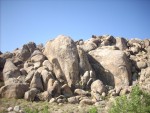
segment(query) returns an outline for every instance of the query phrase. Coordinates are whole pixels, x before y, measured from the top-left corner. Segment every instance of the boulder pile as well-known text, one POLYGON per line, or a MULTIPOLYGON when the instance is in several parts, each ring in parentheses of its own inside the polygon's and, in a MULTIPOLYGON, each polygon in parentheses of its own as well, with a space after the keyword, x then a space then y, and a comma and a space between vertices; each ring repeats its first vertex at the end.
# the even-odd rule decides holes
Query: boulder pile
POLYGON ((50 103, 54 102, 61 103, 71 103, 73 104, 78 103, 83 104, 87 104, 91 105, 97 102, 102 101, 104 97, 108 95, 113 96, 118 96, 124 94, 130 93, 133 85, 139 85, 141 89, 146 91, 150 94, 150 39, 141 40, 139 39, 134 39, 128 40, 124 38, 120 37, 114 37, 110 35, 97 36, 93 35, 90 39, 86 41, 80 40, 75 42, 69 36, 60 35, 54 39, 47 42, 45 46, 37 45, 33 42, 24 45, 20 49, 18 48, 12 52, 0 53, 0 98, 14 98, 18 99, 23 98, 29 101, 47 101, 50 103))

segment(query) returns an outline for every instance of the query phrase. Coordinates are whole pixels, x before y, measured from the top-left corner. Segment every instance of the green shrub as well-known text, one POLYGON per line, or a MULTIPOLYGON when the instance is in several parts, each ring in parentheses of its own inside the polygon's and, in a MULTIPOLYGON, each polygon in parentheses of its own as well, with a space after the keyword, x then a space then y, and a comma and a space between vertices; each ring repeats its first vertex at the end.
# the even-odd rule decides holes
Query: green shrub
POLYGON ((90 108, 88 113, 98 113, 98 111, 96 107, 91 107, 93 108, 90 108))
POLYGON ((109 113, 150 113, 150 95, 149 95, 146 93, 140 90, 141 89, 137 86, 134 86, 130 94, 128 95, 130 96, 124 95, 116 98, 116 99, 109 111, 109 113))

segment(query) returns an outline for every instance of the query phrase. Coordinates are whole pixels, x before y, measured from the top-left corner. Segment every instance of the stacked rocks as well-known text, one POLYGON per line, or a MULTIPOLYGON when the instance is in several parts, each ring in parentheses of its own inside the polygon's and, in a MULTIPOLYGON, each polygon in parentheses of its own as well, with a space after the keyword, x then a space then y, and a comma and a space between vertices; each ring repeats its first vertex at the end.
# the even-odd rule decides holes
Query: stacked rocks
POLYGON ((150 93, 150 88, 149 84, 150 80, 150 40, 148 39, 143 40, 135 39, 127 40, 121 37, 114 37, 110 35, 97 36, 93 35, 92 38, 86 41, 81 40, 74 42, 69 36, 60 35, 53 40, 48 41, 44 47, 41 45, 37 45, 33 42, 23 45, 22 49, 17 49, 12 52, 2 53, 0 55, 0 82, 2 83, 0 86, 0 97, 11 98, 23 98, 29 101, 34 101, 36 100, 53 102, 60 103, 73 103, 88 104, 90 105, 102 101, 104 96, 109 95, 114 96, 129 93, 133 84, 139 84, 142 89, 150 93))

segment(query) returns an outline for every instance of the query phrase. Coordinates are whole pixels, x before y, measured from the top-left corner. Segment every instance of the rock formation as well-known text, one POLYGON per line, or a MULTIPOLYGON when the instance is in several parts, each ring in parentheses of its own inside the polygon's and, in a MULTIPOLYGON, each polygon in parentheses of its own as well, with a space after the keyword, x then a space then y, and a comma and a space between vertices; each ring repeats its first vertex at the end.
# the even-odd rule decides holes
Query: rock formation
POLYGON ((63 103, 67 102, 73 104, 77 103, 90 105, 100 101, 107 95, 114 96, 120 95, 129 92, 133 85, 139 85, 141 89, 146 91, 150 94, 150 39, 141 40, 135 39, 128 40, 124 38, 120 37, 114 37, 110 35, 97 36, 93 35, 92 38, 86 41, 81 40, 74 42, 69 36, 60 35, 52 40, 48 41, 44 47, 41 45, 37 45, 33 42, 23 45, 22 49, 17 49, 12 52, 0 53, 0 98, 23 98, 29 101, 39 100, 52 102, 63 103))

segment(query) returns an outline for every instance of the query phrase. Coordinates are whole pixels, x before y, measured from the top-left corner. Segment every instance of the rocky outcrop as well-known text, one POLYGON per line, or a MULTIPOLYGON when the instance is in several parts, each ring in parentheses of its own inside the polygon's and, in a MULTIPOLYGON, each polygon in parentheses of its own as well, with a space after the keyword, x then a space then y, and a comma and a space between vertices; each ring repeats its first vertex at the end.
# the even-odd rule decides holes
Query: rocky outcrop
POLYGON ((128 40, 121 37, 114 37, 110 35, 97 36, 93 35, 91 39, 85 41, 81 40, 74 42, 69 36, 60 35, 52 40, 48 41, 44 47, 41 45, 37 45, 33 42, 28 43, 23 45, 23 48, 20 49, 18 48, 12 52, 0 53, 0 96, 7 98, 23 98, 29 101, 48 101, 51 103, 55 102, 61 105, 66 102, 74 104, 78 103, 82 105, 86 104, 91 105, 95 104, 102 103, 105 96, 111 97, 126 94, 131 92, 132 86, 138 84, 142 90, 150 92, 150 88, 149 84, 150 80, 150 40, 148 39, 143 40, 135 39, 128 40))

